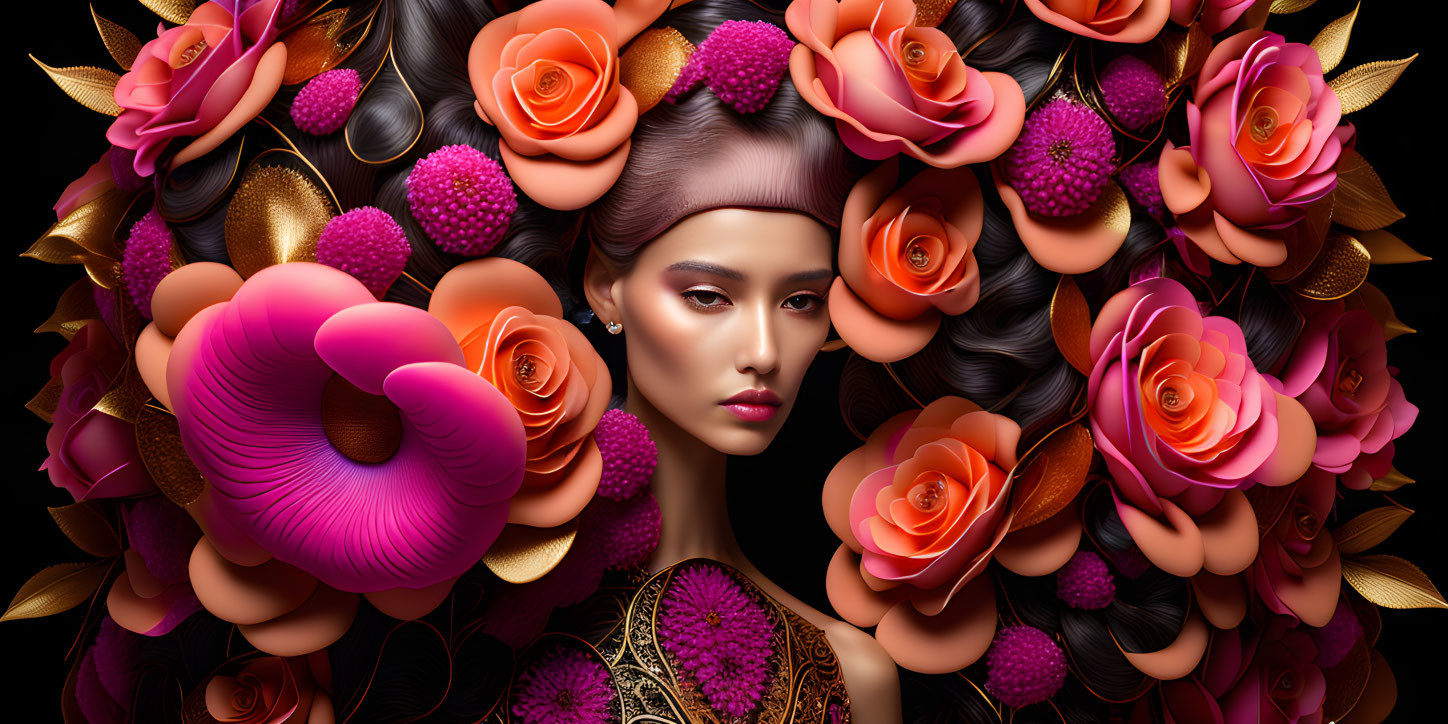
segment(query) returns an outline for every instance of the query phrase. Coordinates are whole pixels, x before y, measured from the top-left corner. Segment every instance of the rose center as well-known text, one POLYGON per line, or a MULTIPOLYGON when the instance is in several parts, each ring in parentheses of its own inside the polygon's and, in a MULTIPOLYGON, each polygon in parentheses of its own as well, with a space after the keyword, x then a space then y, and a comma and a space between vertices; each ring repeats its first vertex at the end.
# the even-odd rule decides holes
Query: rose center
POLYGON ((248 710, 254 705, 256 698, 255 692, 249 688, 238 688, 233 695, 233 702, 236 709, 240 711, 244 711, 248 710))
POLYGON ((1051 144, 1048 149, 1048 154, 1053 161, 1057 163, 1063 163, 1070 159, 1072 152, 1072 145, 1070 140, 1066 139, 1058 139, 1051 144))
POLYGON ((563 89, 564 77, 562 70, 555 66, 550 66, 537 76, 535 83, 535 91, 544 98, 550 98, 558 94, 563 89))
POLYGON ((535 376, 537 369, 537 363, 531 355, 525 354, 521 354, 514 358, 514 375, 518 382, 526 387, 535 384, 535 376))
POLYGON ((905 64, 911 66, 917 66, 925 62, 925 44, 917 40, 913 40, 905 44, 906 45, 899 53, 905 58, 905 64))
POLYGON ((924 270, 928 268, 932 261, 928 250, 925 245, 919 238, 911 241, 906 250, 906 259, 916 270, 924 270))
POLYGON ((1279 120, 1276 112, 1272 107, 1263 106, 1255 109, 1251 117, 1250 126, 1250 132, 1254 140, 1259 143, 1265 143, 1270 139, 1277 128, 1279 120))
POLYGON ((1274 695, 1285 695, 1292 694, 1296 688, 1296 681, 1292 671, 1283 671, 1277 678, 1274 688, 1274 695))
POLYGON ((182 52, 178 60, 179 64, 173 67, 177 69, 183 68, 195 61, 206 50, 207 46, 206 40, 202 39, 193 44, 182 52))
POLYGON ((1309 540, 1315 537, 1319 529, 1319 521, 1317 516, 1313 511, 1305 510, 1298 514, 1295 520, 1295 524, 1298 534, 1305 540, 1309 540))
POLYGON ((908 498, 911 505, 918 510, 924 512, 930 512, 937 508, 945 496, 945 487, 943 482, 939 480, 934 480, 917 484, 909 491, 908 498))
POLYGON ((1345 368, 1339 376, 1337 386, 1339 390, 1348 395, 1353 395, 1364 380, 1364 376, 1357 370, 1350 368, 1345 368))
POLYGON ((1183 404, 1183 399, 1176 389, 1168 388, 1161 393, 1160 400, 1161 404, 1165 409, 1174 411, 1179 409, 1183 404))

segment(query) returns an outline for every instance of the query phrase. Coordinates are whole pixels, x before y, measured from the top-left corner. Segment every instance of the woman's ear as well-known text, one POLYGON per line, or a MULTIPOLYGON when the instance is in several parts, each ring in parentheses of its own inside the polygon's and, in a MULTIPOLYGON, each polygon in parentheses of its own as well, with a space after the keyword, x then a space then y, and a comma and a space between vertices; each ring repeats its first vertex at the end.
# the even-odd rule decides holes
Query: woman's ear
POLYGON ((619 309, 614 292, 619 277, 612 263, 598 252, 597 247, 591 246, 586 263, 583 281, 584 294, 595 315, 605 324, 620 321, 619 309))

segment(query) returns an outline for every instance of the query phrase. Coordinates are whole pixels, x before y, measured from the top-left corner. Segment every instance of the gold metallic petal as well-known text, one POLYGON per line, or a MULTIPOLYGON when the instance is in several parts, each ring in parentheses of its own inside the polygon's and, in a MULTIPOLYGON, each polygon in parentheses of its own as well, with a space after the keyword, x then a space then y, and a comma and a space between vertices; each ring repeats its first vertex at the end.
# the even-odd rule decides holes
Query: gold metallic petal
POLYGON ((71 285, 61 296, 52 314, 33 332, 37 333, 57 332, 69 340, 89 321, 100 319, 100 314, 94 299, 91 282, 87 279, 81 279, 71 285))
POLYGON ((1373 491, 1382 492, 1391 492, 1403 486, 1417 482, 1394 468, 1393 467, 1388 474, 1374 481, 1369 489, 1373 491))
POLYGON ((1357 516, 1332 532, 1332 536, 1342 554, 1356 554, 1364 552, 1386 540, 1414 511, 1400 505, 1394 504, 1369 510, 1357 516))
POLYGON ((326 225, 337 212, 335 204, 323 190, 302 172, 274 161, 273 155, 265 154, 255 161, 243 176, 227 210, 224 224, 226 245, 233 266, 244 279, 269 266, 294 261, 314 261, 317 239, 326 225))
POLYGON ((347 59, 369 32, 381 3, 373 3, 369 7, 339 8, 316 14, 286 32, 280 39, 287 47, 288 55, 282 83, 289 85, 300 83, 337 66, 347 59))
POLYGON ((916 0, 916 11, 915 24, 920 27, 936 27, 943 21, 955 4, 957 0, 916 0))
POLYGON ((119 279, 120 270, 119 253, 115 240, 118 227, 124 220, 135 197, 118 189, 113 189, 71 212, 66 218, 57 222, 22 255, 52 264, 84 264, 91 279, 104 288, 113 288, 119 279))
POLYGON ((90 599, 104 580, 111 566, 105 560, 88 563, 64 563, 47 567, 30 578, 20 589, 1 618, 0 622, 20 619, 44 617, 69 610, 90 599))
POLYGON ((1365 309, 1382 325, 1386 339, 1390 340, 1404 334, 1416 333, 1415 329, 1402 322, 1396 315, 1394 308, 1383 292, 1370 283, 1365 283, 1348 301, 1348 308, 1353 309, 1365 309))
POLYGON ((1340 722, 1355 706, 1368 682, 1370 676, 1372 660, 1370 646, 1365 640, 1358 640, 1340 664, 1322 670, 1327 685, 1322 707, 1323 721, 1340 722))
POLYGON ((1324 300, 1340 299, 1357 290, 1366 280, 1371 261, 1369 252, 1355 237, 1340 231, 1336 231, 1329 234, 1318 256, 1306 270, 1290 282, 1289 286, 1300 295, 1311 299, 1324 300))
POLYGON ((137 421, 142 408, 151 395, 135 366, 133 358, 127 360, 127 365, 108 390, 94 405, 94 410, 133 424, 137 421))
POLYGON ((1056 345, 1069 364, 1084 375, 1089 375, 1091 371, 1090 341, 1091 319, 1086 300, 1071 275, 1062 275, 1055 290, 1050 307, 1050 324, 1056 345))
POLYGON ((136 430, 138 450, 142 461, 158 487, 172 502, 184 507, 196 501, 205 490, 206 481, 183 448, 177 420, 173 414, 153 402, 143 406, 137 419, 136 430))
POLYGON ((1012 494, 1015 513, 1009 530, 1014 531, 1046 521, 1073 503, 1084 485, 1091 466, 1094 450, 1091 433, 1082 424, 1070 424, 1052 433, 1035 448, 1037 452, 1031 462, 1022 470, 1014 474, 1017 484, 1012 494))
POLYGON ((120 76, 112 71, 91 66, 79 66, 63 68, 50 67, 30 54, 31 59, 69 96, 84 106, 96 112, 112 116, 118 116, 122 110, 114 98, 114 90, 120 76))
POLYGON ((1125 193, 1115 181, 1109 181, 1103 189, 1099 198, 1084 214, 1089 217, 1094 216, 1097 223, 1124 236, 1129 230, 1131 218, 1131 212, 1127 197, 1125 193))
POLYGON ((1355 149, 1344 149, 1338 163, 1338 186, 1334 195, 1333 221, 1360 231, 1379 229, 1403 218, 1404 214, 1394 203, 1380 178, 1372 167, 1355 149))
POLYGON ((64 382, 58 378, 53 378, 24 406, 47 423, 52 422, 54 413, 58 406, 61 394, 64 389, 64 382))
POLYGON ((1270 7, 1269 12, 1273 14, 1292 14, 1308 8, 1315 4, 1316 0, 1272 0, 1270 7))
POLYGON ((196 6, 196 0, 139 0, 141 4, 165 20, 178 25, 186 23, 196 6))
POLYGON ((1370 254, 1373 264, 1386 265, 1412 263, 1431 260, 1431 258, 1418 252, 1396 236, 1384 230, 1359 231, 1356 236, 1370 254))
POLYGON ((1342 570, 1344 579, 1367 600, 1382 607, 1398 609, 1439 608, 1448 609, 1448 603, 1426 575, 1415 565, 1401 558, 1387 555, 1347 556, 1342 559, 1342 570))
POLYGON ((1331 71, 1340 63, 1346 52, 1352 28, 1360 7, 1360 2, 1351 13, 1328 24, 1314 39, 1310 45, 1318 54, 1324 73, 1331 71))
POLYGON ((1400 60, 1372 62, 1352 68, 1330 81, 1329 85, 1341 101, 1343 114, 1351 113, 1363 109, 1378 99, 1388 91, 1411 62, 1417 58, 1416 52, 1413 56, 1400 60))
POLYGON ((578 520, 574 520, 554 528, 539 528, 511 524, 506 526, 498 538, 484 555, 481 561, 499 578, 511 583, 527 583, 542 577, 559 564, 571 548, 578 530, 578 520))
POLYGON ((1163 46, 1163 61, 1162 76, 1167 89, 1173 89, 1197 75, 1212 47, 1212 39, 1199 24, 1194 23, 1183 33, 1171 32, 1163 33, 1160 39, 1163 46))
POLYGON ((120 25, 102 17, 97 13, 92 5, 90 9, 92 17, 105 46, 112 57, 123 70, 130 70, 133 62, 142 47, 141 41, 127 29, 120 25))
POLYGON ((50 514, 64 535, 81 550, 91 555, 103 558, 119 555, 123 552, 120 536, 115 527, 107 518, 97 503, 86 501, 82 501, 64 506, 47 508, 50 514))
POLYGON ((675 28, 666 27, 647 30, 635 38, 620 58, 620 81, 635 97, 641 113, 645 112, 661 101, 672 86, 694 51, 694 46, 675 28))

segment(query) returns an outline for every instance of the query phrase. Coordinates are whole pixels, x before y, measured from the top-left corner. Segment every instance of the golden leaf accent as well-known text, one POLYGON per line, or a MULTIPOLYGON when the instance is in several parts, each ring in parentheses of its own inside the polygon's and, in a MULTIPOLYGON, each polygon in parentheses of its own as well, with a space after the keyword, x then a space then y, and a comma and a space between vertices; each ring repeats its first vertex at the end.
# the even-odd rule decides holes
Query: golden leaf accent
POLYGON ((51 423, 65 385, 59 377, 50 379, 45 386, 24 406, 45 422, 51 423))
POLYGON ((1382 230, 1370 230, 1357 233, 1357 238, 1369 252, 1373 264, 1399 264, 1431 261, 1430 257, 1421 254, 1397 237, 1389 232, 1382 230))
POLYGON ((227 210, 224 225, 226 247, 234 268, 245 278, 269 266, 294 261, 314 261, 317 240, 325 226, 336 213, 336 206, 329 196, 309 178, 296 169, 267 163, 267 157, 262 156, 245 172, 227 210))
POLYGON ((916 9, 915 24, 919 27, 936 27, 942 22, 956 3, 956 0, 916 0, 916 9))
POLYGON ((1346 71, 1328 83, 1329 87, 1335 92, 1342 104, 1342 112, 1346 114, 1361 110, 1377 100, 1389 90, 1411 62, 1416 59, 1417 54, 1404 59, 1388 61, 1377 61, 1357 66, 1346 71))
POLYGON ((1386 341, 1405 334, 1416 333, 1416 330, 1403 323, 1396 315, 1391 303, 1383 293, 1373 285, 1366 282, 1348 302, 1348 307, 1352 309, 1366 309, 1383 327, 1386 341))
POLYGON ((1392 492, 1405 485, 1415 483, 1414 479, 1410 478, 1394 468, 1392 468, 1388 474, 1374 481, 1371 485, 1369 489, 1373 491, 1382 492, 1392 492))
POLYGON ((620 83, 634 95, 642 114, 661 102, 696 49, 677 29, 670 27, 648 29, 634 39, 620 58, 620 83))
POLYGON ((1414 511, 1395 504, 1381 507, 1362 513, 1332 532, 1333 537, 1340 551, 1344 554, 1354 554, 1361 553, 1385 541, 1414 511))
POLYGON ((1173 89, 1196 75, 1200 70, 1212 47, 1212 39, 1199 24, 1193 23, 1185 33, 1163 33, 1161 37, 1164 62, 1162 77, 1167 89, 1173 89))
POLYGON ((1272 14, 1292 14, 1308 8, 1315 4, 1316 0, 1273 0, 1268 11, 1272 14))
POLYGON ((114 90, 120 76, 112 71, 91 66, 79 66, 63 68, 50 67, 31 55, 29 57, 70 97, 91 110, 111 116, 118 116, 122 110, 114 98, 114 90))
POLYGON ((186 23, 196 6, 196 0, 139 0, 141 4, 165 20, 178 25, 186 23))
POLYGON ((369 32, 380 3, 374 3, 364 12, 355 8, 340 8, 317 14, 287 32, 279 40, 286 45, 288 53, 282 82, 287 85, 302 83, 323 72, 337 67, 352 54, 369 32))
POLYGON ((1050 307, 1050 322, 1054 341, 1065 359, 1078 371, 1085 375, 1090 375, 1092 368, 1090 349, 1091 317, 1087 302, 1071 275, 1062 275, 1053 296, 1050 307))
POLYGON ((828 340, 822 345, 820 349, 821 352, 832 352, 847 348, 847 344, 843 339, 837 338, 838 339, 828 340))
POLYGON ((142 407, 151 396, 149 389, 145 384, 136 368, 132 357, 104 395, 93 406, 94 410, 133 424, 137 421, 142 407))
POLYGON ((179 431, 179 423, 173 414, 155 403, 149 403, 142 407, 136 422, 137 445, 140 458, 158 487, 166 497, 179 506, 185 507, 196 501, 205 490, 206 481, 184 450, 179 431))
POLYGON ((108 52, 122 69, 129 70, 143 45, 135 35, 122 26, 104 18, 97 13, 92 5, 90 9, 93 20, 108 52))
POLYGON ((104 580, 109 570, 109 565, 103 561, 87 563, 67 563, 50 566, 31 577, 19 590, 0 620, 4 621, 43 617, 66 611, 79 605, 91 597, 104 580))
POLYGON ((578 520, 574 520, 554 528, 541 528, 512 524, 506 525, 497 539, 483 556, 482 561, 496 576, 510 583, 525 583, 537 580, 557 566, 573 545, 578 529, 578 520))
POLYGON ((1290 283, 1291 288, 1304 297, 1319 300, 1330 300, 1342 298, 1357 290, 1366 280, 1371 261, 1369 251, 1353 236, 1339 231, 1329 234, 1320 252, 1307 269, 1290 283))
POLYGON ((1370 164, 1354 149, 1344 149, 1338 163, 1338 184, 1334 197, 1333 220, 1337 223, 1361 231, 1380 229, 1404 217, 1403 212, 1396 207, 1382 181, 1370 164))
POLYGON ((1360 7, 1360 2, 1351 13, 1328 24, 1314 39, 1310 45, 1318 54, 1324 74, 1337 66, 1345 55, 1353 26, 1360 7))
POLYGON ((50 514, 62 532, 73 543, 84 552, 98 557, 105 558, 120 555, 123 551, 119 533, 95 503, 88 501, 81 501, 70 505, 48 508, 50 514))
POLYGON ((1448 602, 1420 569, 1406 560, 1390 555, 1349 556, 1342 559, 1342 570, 1344 579, 1367 600, 1379 606, 1397 609, 1439 608, 1448 609, 1448 602))
POLYGON ((1090 432, 1082 425, 1073 423, 1054 432, 1039 444, 1034 458, 1028 463, 1024 473, 1017 475, 1017 487, 1013 493, 1015 513, 1010 529, 1014 531, 1043 522, 1058 513, 1073 502, 1084 484, 1091 465, 1094 449, 1090 432))
POLYGON ((1359 639, 1344 659, 1338 665, 1322 670, 1327 683, 1325 698, 1323 702, 1323 716, 1326 721, 1339 721, 1355 706, 1368 682, 1371 670, 1371 661, 1370 648, 1365 640, 1359 639))
POLYGON ((81 279, 74 283, 63 292, 52 314, 33 332, 38 333, 55 332, 70 340, 90 321, 100 319, 99 311, 93 296, 91 282, 87 279, 81 279))
POLYGON ((118 189, 113 189, 71 212, 67 217, 57 222, 21 256, 33 258, 50 264, 84 264, 90 278, 105 289, 114 288, 120 276, 119 252, 115 242, 116 231, 134 200, 132 196, 118 189))

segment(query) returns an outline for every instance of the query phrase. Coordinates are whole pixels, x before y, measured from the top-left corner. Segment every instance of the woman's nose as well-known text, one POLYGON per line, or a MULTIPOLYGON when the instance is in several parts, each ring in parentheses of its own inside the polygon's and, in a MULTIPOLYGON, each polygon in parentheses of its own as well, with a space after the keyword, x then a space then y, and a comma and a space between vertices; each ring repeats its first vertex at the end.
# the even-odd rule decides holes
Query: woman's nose
POLYGON ((771 374, 779 365, 779 351, 771 311, 766 305, 753 305, 742 315, 737 348, 737 367, 741 372, 750 371, 760 375, 771 374))

